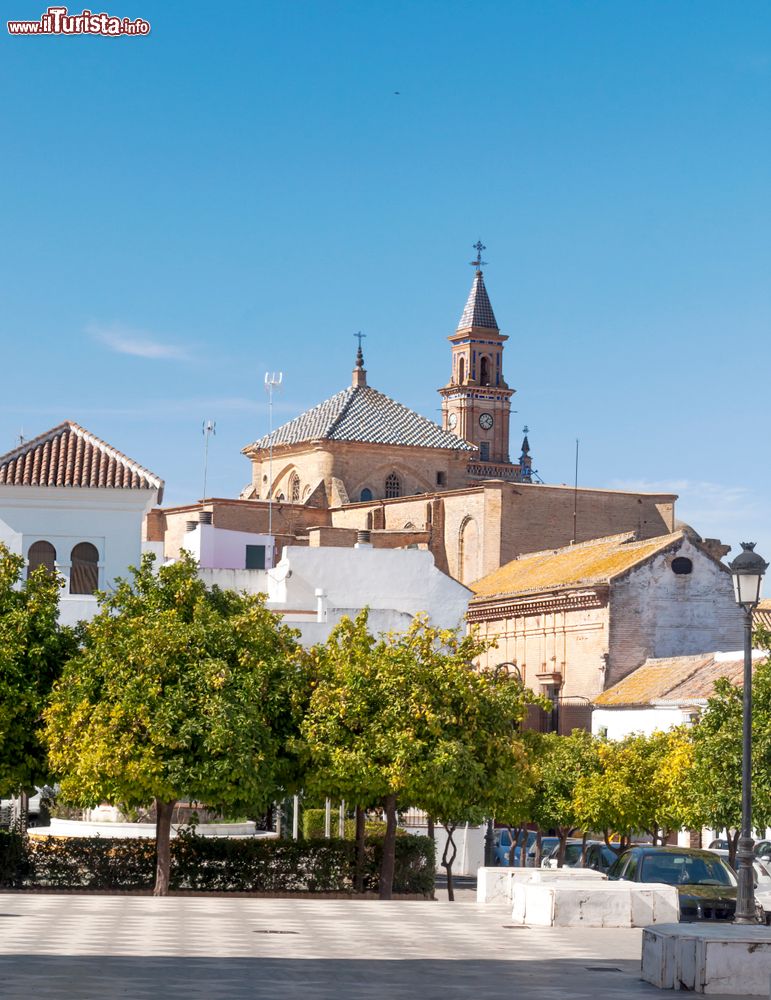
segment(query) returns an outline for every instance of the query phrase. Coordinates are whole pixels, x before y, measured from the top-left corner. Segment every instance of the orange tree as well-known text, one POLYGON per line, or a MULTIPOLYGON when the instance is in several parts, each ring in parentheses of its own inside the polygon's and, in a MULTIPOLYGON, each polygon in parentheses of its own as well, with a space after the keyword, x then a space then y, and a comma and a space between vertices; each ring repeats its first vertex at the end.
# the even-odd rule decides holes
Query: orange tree
POLYGON ((168 893, 170 824, 174 805, 181 797, 232 812, 262 809, 296 780, 296 761, 287 746, 295 732, 305 697, 305 676, 298 663, 295 633, 279 623, 260 597, 206 589, 190 556, 185 557, 154 572, 152 557, 146 557, 130 581, 118 581, 114 594, 100 596, 101 612, 85 627, 82 648, 67 664, 46 711, 46 736, 51 764, 60 777, 63 797, 76 805, 91 806, 102 800, 131 807, 156 802, 156 895, 168 893))

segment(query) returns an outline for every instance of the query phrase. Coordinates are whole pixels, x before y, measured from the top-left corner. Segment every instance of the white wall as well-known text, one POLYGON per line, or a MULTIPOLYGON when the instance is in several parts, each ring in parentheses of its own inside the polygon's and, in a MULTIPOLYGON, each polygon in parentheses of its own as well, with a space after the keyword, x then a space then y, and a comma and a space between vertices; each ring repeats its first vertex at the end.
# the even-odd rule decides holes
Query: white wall
MULTIPOLYGON (((130 565, 140 565, 142 549, 142 524, 145 513, 157 502, 157 491, 112 488, 0 486, 0 540, 13 552, 26 557, 32 543, 42 540, 49 541, 57 551, 57 569, 69 583, 71 550, 78 542, 91 542, 99 553, 99 589, 108 589, 117 576, 126 576, 130 565)), ((87 595, 69 595, 66 587, 60 599, 60 620, 66 625, 92 616, 96 608, 96 599, 87 595)))
POLYGON ((656 731, 664 731, 687 722, 689 712, 681 708, 668 706, 660 708, 651 707, 626 709, 622 708, 594 708, 592 715, 592 733, 599 736, 604 729, 608 738, 616 740, 633 733, 642 733, 649 736, 656 731))
MULTIPOLYGON (((285 622, 300 630, 303 644, 308 645, 324 641, 343 616, 355 617, 364 607, 369 608, 369 626, 373 634, 406 629, 416 614, 426 612, 434 626, 451 628, 463 623, 470 595, 469 590, 436 568, 432 554, 426 550, 403 549, 375 549, 370 546, 358 546, 354 548, 287 546, 275 568, 266 571, 201 567, 199 574, 206 584, 248 593, 267 593, 269 608, 283 615, 285 622)), ((228 532, 243 537, 246 533, 228 532)), ((200 526, 218 532, 210 526, 200 526)))
POLYGON ((246 564, 246 545, 260 545, 266 548, 266 568, 271 568, 273 564, 274 545, 271 536, 267 535, 219 528, 209 524, 197 523, 193 531, 186 532, 181 545, 196 558, 201 568, 245 570, 246 564))
POLYGON ((741 649, 743 641, 743 615, 735 602, 730 574, 725 567, 717 563, 685 537, 677 551, 660 554, 611 584, 610 611, 609 669, 604 686, 609 687, 642 663, 645 659, 694 654, 719 649, 741 649), (693 571, 690 575, 676 575, 671 568, 672 559, 679 556, 692 559, 693 571))

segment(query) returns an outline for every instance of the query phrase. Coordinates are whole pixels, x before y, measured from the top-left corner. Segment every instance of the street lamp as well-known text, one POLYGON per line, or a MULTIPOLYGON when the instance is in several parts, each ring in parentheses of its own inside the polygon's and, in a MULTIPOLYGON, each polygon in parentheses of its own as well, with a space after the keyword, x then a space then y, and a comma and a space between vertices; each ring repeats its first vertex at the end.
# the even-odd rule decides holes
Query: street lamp
POLYGON ((754 893, 753 848, 751 810, 752 804, 751 794, 752 686, 752 612, 759 602, 762 579, 768 565, 754 550, 755 543, 742 543, 742 551, 729 565, 733 580, 736 601, 744 610, 744 669, 743 692, 742 767, 742 808, 741 827, 737 853, 738 863, 738 883, 735 922, 744 924, 757 922, 754 893))

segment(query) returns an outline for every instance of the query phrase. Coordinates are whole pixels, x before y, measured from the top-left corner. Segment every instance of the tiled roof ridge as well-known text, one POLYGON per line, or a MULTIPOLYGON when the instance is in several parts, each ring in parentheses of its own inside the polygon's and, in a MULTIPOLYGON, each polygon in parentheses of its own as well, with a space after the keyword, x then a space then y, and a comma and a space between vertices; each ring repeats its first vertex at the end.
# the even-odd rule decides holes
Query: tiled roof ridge
POLYGON ((342 392, 347 395, 340 410, 335 417, 332 418, 326 430, 326 436, 331 436, 347 415, 351 408, 359 392, 366 392, 371 389, 374 392, 378 392, 367 385, 362 386, 350 386, 342 392))
MULTIPOLYGON (((157 489, 162 493, 164 484, 163 480, 155 474, 74 421, 66 420, 58 425, 20 445, 0 457, 0 485, 42 485, 36 482, 40 471, 40 460, 36 460, 30 473, 31 483, 17 483, 18 473, 10 481, 3 474, 4 470, 15 463, 67 434, 71 434, 79 440, 125 468, 140 480, 145 479, 148 485, 157 489)), ((75 455, 67 455, 65 478, 80 478, 75 469, 75 462, 84 460, 79 448, 75 455)), ((65 482, 57 485, 84 485, 65 482)), ((45 462, 51 456, 46 456, 41 460, 45 462)))

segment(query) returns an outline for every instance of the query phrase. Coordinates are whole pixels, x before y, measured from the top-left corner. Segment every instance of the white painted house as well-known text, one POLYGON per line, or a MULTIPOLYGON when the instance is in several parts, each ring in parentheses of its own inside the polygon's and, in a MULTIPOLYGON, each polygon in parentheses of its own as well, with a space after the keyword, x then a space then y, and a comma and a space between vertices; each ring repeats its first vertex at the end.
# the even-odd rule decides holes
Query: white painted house
POLYGON ((449 628, 463 626, 471 591, 436 567, 433 555, 427 550, 408 548, 399 549, 373 548, 365 532, 360 532, 361 540, 351 547, 327 546, 286 546, 276 567, 270 567, 270 553, 273 549, 270 537, 216 528, 211 524, 191 522, 182 545, 199 560, 199 576, 209 586, 268 595, 268 608, 281 614, 285 622, 300 630, 305 645, 323 641, 344 615, 354 617, 365 608, 369 608, 369 625, 373 634, 406 629, 417 613, 425 612, 434 626, 449 628), (250 553, 249 546, 254 546, 257 553, 250 553))
POLYGON ((41 565, 59 573, 66 581, 60 600, 60 619, 65 625, 90 618, 96 609, 95 590, 108 588, 117 576, 125 576, 130 565, 138 565, 142 552, 142 524, 146 513, 162 499, 163 480, 77 424, 68 420, 0 457, 0 542, 26 559, 28 572, 41 565))

